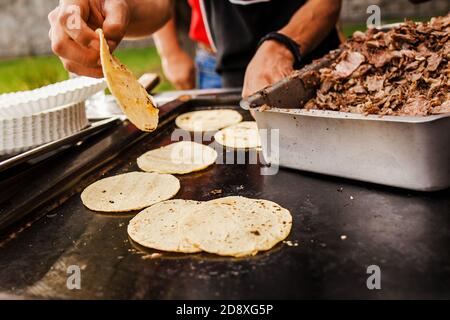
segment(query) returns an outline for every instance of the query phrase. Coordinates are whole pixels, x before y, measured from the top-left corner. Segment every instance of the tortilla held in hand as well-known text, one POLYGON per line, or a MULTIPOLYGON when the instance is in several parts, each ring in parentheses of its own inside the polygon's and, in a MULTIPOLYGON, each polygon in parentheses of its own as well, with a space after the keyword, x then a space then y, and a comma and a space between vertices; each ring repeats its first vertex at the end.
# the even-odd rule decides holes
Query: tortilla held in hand
POLYGON ((144 88, 138 81, 131 71, 109 52, 110 50, 102 30, 99 29, 96 31, 100 38, 100 53, 103 72, 111 92, 116 99, 122 110, 131 122, 139 129, 143 131, 150 132, 154 131, 158 125, 158 119, 159 110, 154 106, 150 96, 144 88))

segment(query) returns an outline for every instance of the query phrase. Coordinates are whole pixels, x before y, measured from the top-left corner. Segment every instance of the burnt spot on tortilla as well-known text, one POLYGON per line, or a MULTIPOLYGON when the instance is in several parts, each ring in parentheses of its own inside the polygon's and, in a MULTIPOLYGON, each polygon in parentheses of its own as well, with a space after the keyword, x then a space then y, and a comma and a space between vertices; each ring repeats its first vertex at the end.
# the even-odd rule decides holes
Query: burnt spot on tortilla
POLYGON ((249 233, 251 233, 257 236, 260 236, 260 232, 258 230, 254 230, 249 233))

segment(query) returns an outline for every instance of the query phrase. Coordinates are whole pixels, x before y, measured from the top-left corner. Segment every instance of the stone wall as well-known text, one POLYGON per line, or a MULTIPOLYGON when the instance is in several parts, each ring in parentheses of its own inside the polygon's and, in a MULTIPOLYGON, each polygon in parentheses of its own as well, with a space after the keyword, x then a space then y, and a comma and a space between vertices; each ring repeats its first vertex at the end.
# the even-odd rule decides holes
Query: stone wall
MULTIPOLYGON (((49 27, 47 16, 50 11, 57 6, 60 0, 0 0, 0 58, 5 58, 23 56, 51 54, 50 41, 48 37, 49 27)), ((153 43, 151 39, 136 41, 127 41, 121 46, 126 47, 141 47, 151 45, 153 43)))
POLYGON ((366 10, 369 5, 378 5, 381 10, 381 19, 385 21, 388 20, 402 20, 406 17, 412 18, 429 17, 447 14, 450 10, 450 0, 434 0, 418 4, 413 4, 408 0, 343 0, 342 17, 342 22, 353 23, 364 23, 367 18, 366 10))
MULTIPOLYGON (((59 0, 0 0, 0 57, 10 57, 47 54, 51 53, 48 35, 48 28, 47 15, 50 10, 56 6, 59 0)), ((430 16, 444 14, 450 11, 450 0, 434 0, 428 3, 417 5, 412 5, 406 0, 343 0, 342 21, 347 22, 363 23, 367 17, 366 10, 369 4, 376 4, 380 6, 383 20, 392 19, 401 19, 406 16, 411 17, 430 16)), ((126 46, 145 46, 151 44, 150 40, 142 41, 124 44, 126 46)))
POLYGON ((0 0, 0 57, 6 57, 28 55, 43 54, 49 52, 48 28, 47 15, 51 8, 54 8, 59 1, 57 0, 0 0))

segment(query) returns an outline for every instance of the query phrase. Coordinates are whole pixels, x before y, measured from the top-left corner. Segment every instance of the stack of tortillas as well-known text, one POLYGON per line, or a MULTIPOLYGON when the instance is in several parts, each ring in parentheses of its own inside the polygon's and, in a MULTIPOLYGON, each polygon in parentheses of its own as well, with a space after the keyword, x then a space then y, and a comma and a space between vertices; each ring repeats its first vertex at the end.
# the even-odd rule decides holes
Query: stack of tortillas
POLYGON ((254 255, 258 252, 269 250, 289 235, 292 223, 292 218, 289 211, 270 201, 252 199, 241 197, 228 197, 205 202, 198 202, 186 200, 169 200, 152 206, 143 211, 130 221, 128 228, 128 233, 131 239, 145 247, 167 251, 190 253, 203 251, 219 255, 239 257, 254 255))

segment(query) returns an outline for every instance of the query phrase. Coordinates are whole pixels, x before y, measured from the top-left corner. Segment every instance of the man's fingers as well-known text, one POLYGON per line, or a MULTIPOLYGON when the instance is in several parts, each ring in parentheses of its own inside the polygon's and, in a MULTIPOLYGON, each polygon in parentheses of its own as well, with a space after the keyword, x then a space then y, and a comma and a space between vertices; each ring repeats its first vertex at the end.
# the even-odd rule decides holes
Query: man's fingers
POLYGON ((290 75, 293 69, 289 68, 273 67, 275 68, 271 68, 269 72, 260 72, 258 71, 255 75, 251 72, 247 71, 245 79, 244 84, 242 95, 245 98, 268 86, 273 84, 290 75))
POLYGON ((48 21, 50 25, 49 36, 50 40, 52 40, 52 31, 54 24, 55 26, 56 20, 58 15, 59 7, 57 7, 48 14, 48 21))
POLYGON ((113 42, 109 46, 112 46, 111 51, 116 48, 125 35, 127 27, 129 23, 129 10, 128 6, 126 2, 122 0, 112 0, 108 1, 105 1, 103 9, 105 16, 105 20, 103 24, 103 29, 106 39, 107 39, 113 42))
POLYGON ((55 22, 57 17, 58 17, 59 7, 57 7, 48 14, 48 20, 51 25, 55 22))
POLYGON ((99 67, 93 68, 84 66, 73 61, 62 58, 61 57, 61 62, 62 62, 65 69, 70 72, 81 76, 86 76, 96 78, 102 78, 103 76, 103 72, 101 67, 99 67))
POLYGON ((244 85, 242 94, 243 98, 247 98, 249 96, 266 87, 271 84, 270 78, 269 80, 268 77, 261 76, 260 76, 250 79, 246 79, 244 85))
POLYGON ((86 48, 81 46, 72 40, 65 34, 63 30, 57 28, 53 29, 53 27, 51 31, 52 41, 52 48, 53 52, 62 58, 68 60, 75 61, 79 64, 85 65, 88 67, 92 67, 96 68, 99 67, 99 63, 100 56, 99 51, 90 48, 86 48))
POLYGON ((75 4, 64 4, 59 7, 57 19, 57 23, 63 28, 67 35, 77 43, 82 46, 86 47, 90 46, 92 42, 98 41, 98 37, 94 30, 91 29, 87 24, 83 16, 85 15, 82 11, 81 7, 75 4))
POLYGON ((76 74, 99 78, 104 76, 99 62, 100 58, 99 49, 99 39, 94 30, 90 28, 87 24, 90 14, 90 0, 60 0, 60 5, 47 16, 51 27, 49 33, 52 44, 52 49, 60 58, 66 70, 76 74))
POLYGON ((114 52, 119 45, 121 43, 111 40, 107 40, 108 46, 110 50, 110 52, 114 52))
POLYGON ((193 88, 194 87, 190 81, 189 80, 187 81, 178 81, 174 83, 175 87, 180 90, 188 90, 193 88))

